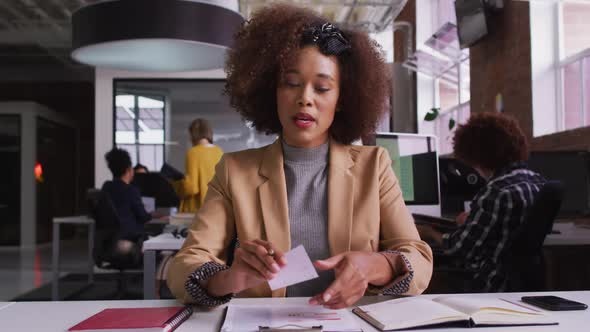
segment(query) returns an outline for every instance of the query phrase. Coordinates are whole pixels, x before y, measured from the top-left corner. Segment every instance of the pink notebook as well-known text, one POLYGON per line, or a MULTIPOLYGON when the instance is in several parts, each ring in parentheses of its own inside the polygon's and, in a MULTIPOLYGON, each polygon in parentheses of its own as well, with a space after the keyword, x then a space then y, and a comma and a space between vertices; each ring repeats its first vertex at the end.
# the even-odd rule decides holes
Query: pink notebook
POLYGON ((174 330, 183 322, 190 317, 193 311, 189 305, 185 307, 160 307, 138 308, 116 308, 103 310, 72 327, 68 331, 100 332, 133 331, 162 331, 169 332, 174 330))

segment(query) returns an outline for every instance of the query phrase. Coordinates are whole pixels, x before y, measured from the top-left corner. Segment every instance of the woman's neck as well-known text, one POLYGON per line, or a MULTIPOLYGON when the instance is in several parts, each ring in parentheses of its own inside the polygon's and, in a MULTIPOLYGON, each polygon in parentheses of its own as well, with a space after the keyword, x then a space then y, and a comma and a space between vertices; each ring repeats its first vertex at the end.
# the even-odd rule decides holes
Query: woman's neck
POLYGON ((204 138, 201 138, 201 139, 195 142, 194 140, 193 142, 193 146, 201 145, 206 146, 211 145, 211 144, 208 139, 204 138))

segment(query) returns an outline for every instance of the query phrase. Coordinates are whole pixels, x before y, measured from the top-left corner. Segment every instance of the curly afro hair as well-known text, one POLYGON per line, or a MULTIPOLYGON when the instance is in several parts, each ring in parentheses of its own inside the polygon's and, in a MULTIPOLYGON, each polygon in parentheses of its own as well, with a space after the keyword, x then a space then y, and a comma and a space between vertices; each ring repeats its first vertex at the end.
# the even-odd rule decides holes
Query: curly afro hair
MULTIPOLYGON (((257 130, 269 134, 279 134, 282 130, 277 111, 276 91, 280 75, 291 64, 295 61, 298 51, 305 45, 303 37, 306 29, 328 21, 311 10, 284 4, 276 4, 264 8, 253 15, 252 19, 248 21, 236 35, 233 47, 228 53, 225 69, 227 74, 225 92, 229 97, 231 106, 237 110, 245 120, 250 121, 257 130)), ((329 130, 332 138, 341 143, 348 144, 359 138, 373 133, 382 115, 387 109, 386 102, 390 95, 389 69, 385 63, 381 48, 366 33, 349 30, 342 30, 342 35, 350 42, 351 49, 337 56, 341 72, 340 93, 335 118, 329 130)))
POLYGON ((528 144, 525 136, 516 119, 510 116, 495 112, 480 112, 472 114, 467 123, 458 127, 453 138, 454 150, 454 156, 458 159, 470 165, 487 169, 495 172, 513 163, 528 160, 528 144))

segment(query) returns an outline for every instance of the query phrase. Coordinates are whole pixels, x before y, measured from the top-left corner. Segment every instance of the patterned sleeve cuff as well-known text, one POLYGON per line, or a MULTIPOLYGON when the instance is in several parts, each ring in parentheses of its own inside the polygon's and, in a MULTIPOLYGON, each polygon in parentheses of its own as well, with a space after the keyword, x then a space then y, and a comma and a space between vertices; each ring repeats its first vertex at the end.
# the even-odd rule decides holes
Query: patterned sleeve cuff
POLYGON ((413 269, 409 261, 401 252, 394 250, 386 250, 379 253, 386 257, 394 273, 394 279, 387 285, 379 287, 371 285, 369 286, 368 291, 375 294, 390 295, 399 295, 408 292, 410 288, 410 284, 413 279, 414 273, 413 269))
POLYGON ((226 265, 223 265, 213 261, 209 261, 198 268, 191 274, 189 276, 185 284, 185 288, 188 294, 190 294, 197 305, 212 307, 218 306, 228 302, 233 298, 235 294, 231 293, 220 297, 216 297, 209 295, 206 289, 200 283, 207 280, 219 272, 230 268, 226 265))

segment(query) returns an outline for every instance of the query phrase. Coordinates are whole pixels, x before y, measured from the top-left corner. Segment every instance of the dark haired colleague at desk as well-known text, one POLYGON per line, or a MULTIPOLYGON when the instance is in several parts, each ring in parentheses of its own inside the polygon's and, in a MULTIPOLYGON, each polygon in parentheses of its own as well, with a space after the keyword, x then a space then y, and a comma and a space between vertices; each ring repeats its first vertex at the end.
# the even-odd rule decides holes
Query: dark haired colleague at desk
POLYGON ((502 268, 500 258, 503 254, 509 240, 524 219, 532 205, 536 194, 546 181, 543 177, 527 168, 524 162, 528 157, 528 145, 524 134, 514 118, 495 112, 482 112, 473 114, 466 124, 459 126, 455 133, 453 141, 455 157, 475 169, 487 182, 472 200, 470 212, 459 214, 456 220, 458 225, 456 230, 444 233, 428 225, 419 225, 418 230, 424 239, 443 249, 444 253, 452 257, 455 265, 474 272, 471 284, 467 285, 465 291, 482 291, 491 292, 504 290, 506 280, 502 268))
POLYGON ((144 224, 158 215, 148 213, 144 208, 139 190, 134 186, 130 184, 134 176, 134 171, 129 153, 124 149, 114 148, 105 155, 107 165, 113 176, 113 180, 104 182, 101 190, 108 195, 111 201, 119 219, 118 239, 116 244, 118 252, 131 255, 139 262, 141 255, 141 245, 146 236, 145 233, 144 224))
POLYGON ((309 303, 335 309, 352 305, 366 293, 401 294, 420 294, 428 285, 432 271, 432 253, 430 247, 421 240, 404 201, 387 152, 381 148, 348 145, 353 141, 373 131, 385 109, 383 103, 389 92, 388 70, 379 51, 366 33, 339 29, 309 10, 282 4, 263 8, 239 31, 226 63, 227 80, 226 91, 234 108, 260 131, 281 135, 275 143, 261 148, 226 154, 218 165, 204 204, 196 215, 183 247, 174 258, 169 270, 168 283, 175 296, 183 301, 209 306, 216 306, 228 301, 235 295, 246 297, 282 297, 311 296, 309 303), (268 283, 287 263, 283 253, 302 244, 319 270, 320 278, 271 292, 268 283), (235 250, 230 245, 236 238, 239 245, 235 250), (228 266, 230 253, 234 253, 232 265, 228 266))

